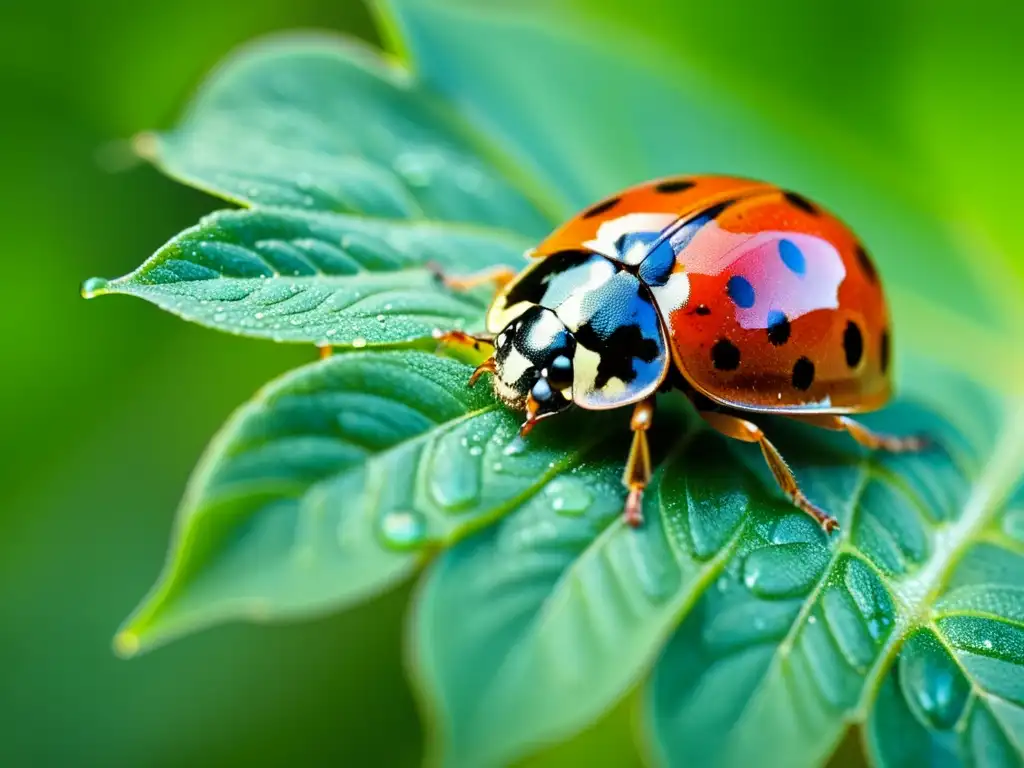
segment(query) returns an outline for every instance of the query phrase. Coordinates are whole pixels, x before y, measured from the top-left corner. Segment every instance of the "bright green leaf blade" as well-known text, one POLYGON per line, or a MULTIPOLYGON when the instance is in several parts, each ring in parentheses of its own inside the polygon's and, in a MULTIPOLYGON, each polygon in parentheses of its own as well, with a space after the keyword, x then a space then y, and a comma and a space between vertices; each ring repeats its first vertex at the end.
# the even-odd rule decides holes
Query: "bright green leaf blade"
POLYGON ((408 72, 365 45, 345 38, 311 34, 286 36, 249 45, 225 62, 200 90, 180 125, 166 134, 142 136, 139 148, 172 176, 238 203, 357 213, 393 218, 425 218, 500 226, 536 236, 545 233, 551 224, 508 178, 495 169, 496 157, 483 141, 437 99, 423 92, 408 72))
POLYGON ((447 329, 480 325, 490 292, 456 293, 446 289, 424 265, 431 262, 453 274, 471 273, 498 264, 520 265, 527 241, 502 231, 467 225, 393 221, 336 214, 259 208, 216 213, 174 238, 131 275, 106 283, 90 281, 87 295, 123 293, 142 297, 184 318, 222 331, 283 341, 362 346, 429 340, 433 328, 447 329))
MULTIPOLYGON (((976 423, 971 436, 989 434, 987 439, 968 441, 934 416, 896 408, 870 421, 879 428, 904 433, 915 426, 936 437, 947 450, 900 456, 867 455, 852 461, 831 456, 815 436, 796 433, 776 442, 791 462, 808 495, 839 514, 844 529, 830 548, 794 534, 786 520, 747 528, 715 589, 706 592, 669 642, 653 673, 648 702, 648 727, 652 748, 661 764, 813 766, 824 762, 842 737, 849 723, 865 719, 890 659, 906 634, 927 619, 936 586, 955 565, 961 547, 978 535, 995 513, 993 506, 1021 472, 1021 414, 1011 410, 1001 441, 992 442, 997 430, 992 417, 1003 409, 975 388, 967 416, 976 423), (766 755, 765 743, 778 745, 766 755)), ((754 452, 746 452, 749 462, 771 482, 754 452)), ((949 391, 947 410, 961 403, 962 393, 949 391)))
POLYGON ((346 353, 295 371, 270 384, 230 419, 200 461, 181 508, 167 565, 155 588, 118 634, 117 646, 126 655, 212 623, 241 618, 268 620, 305 615, 347 606, 383 589, 409 574, 430 550, 492 520, 569 467, 604 434, 593 421, 585 439, 532 441, 530 451, 506 452, 517 428, 517 416, 498 405, 484 387, 467 389, 470 366, 418 352, 346 353))
POLYGON ((874 761, 883 766, 911 766, 922 755, 949 755, 949 759, 973 765, 1024 766, 1024 485, 997 516, 981 528, 977 541, 967 548, 955 569, 941 583, 942 590, 924 627, 908 638, 890 669, 869 722, 868 742, 874 761))

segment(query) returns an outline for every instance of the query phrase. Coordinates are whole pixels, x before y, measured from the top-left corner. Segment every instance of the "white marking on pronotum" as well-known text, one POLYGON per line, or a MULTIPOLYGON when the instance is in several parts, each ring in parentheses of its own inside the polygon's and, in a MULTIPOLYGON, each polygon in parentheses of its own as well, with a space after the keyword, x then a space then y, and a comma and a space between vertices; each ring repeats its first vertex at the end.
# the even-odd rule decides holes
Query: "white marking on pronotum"
POLYGON ((672 313, 686 306, 690 295, 690 283, 688 275, 685 271, 679 271, 671 274, 667 282, 661 286, 652 287, 651 291, 661 315, 667 327, 671 328, 670 321, 672 313))
POLYGON ((594 239, 584 242, 584 246, 611 259, 618 261, 624 260, 628 263, 636 263, 617 251, 617 242, 623 235, 642 232, 660 232, 677 219, 674 214, 656 213, 630 213, 601 223, 594 239))

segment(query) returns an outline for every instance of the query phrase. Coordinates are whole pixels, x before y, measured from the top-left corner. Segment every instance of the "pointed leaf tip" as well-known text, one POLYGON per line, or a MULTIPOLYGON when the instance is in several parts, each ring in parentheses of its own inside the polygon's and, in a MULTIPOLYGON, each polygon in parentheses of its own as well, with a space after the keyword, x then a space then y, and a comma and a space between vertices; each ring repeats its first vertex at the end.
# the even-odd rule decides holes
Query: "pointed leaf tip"
POLYGON ((122 630, 115 635, 113 642, 113 649, 116 655, 123 659, 128 659, 137 655, 141 646, 139 637, 135 632, 128 630, 122 630))

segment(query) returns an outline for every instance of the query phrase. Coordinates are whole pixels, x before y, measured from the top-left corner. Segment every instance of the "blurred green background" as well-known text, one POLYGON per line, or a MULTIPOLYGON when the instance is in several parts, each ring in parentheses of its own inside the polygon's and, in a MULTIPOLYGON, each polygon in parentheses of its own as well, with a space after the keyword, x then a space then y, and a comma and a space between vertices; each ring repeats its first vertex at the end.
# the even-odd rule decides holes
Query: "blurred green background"
MULTIPOLYGON (((140 301, 112 298, 86 305, 77 289, 85 276, 123 274, 218 202, 129 163, 122 140, 143 129, 169 126, 200 78, 237 44, 272 30, 324 26, 376 40, 370 16, 357 0, 253 0, 237 3, 185 0, 160 4, 101 0, 93 3, 25 4, 6 9, 0 29, 0 74, 9 106, 0 124, 7 289, 1 309, 4 375, 0 379, 0 479, 4 493, 0 539, 0 765, 415 764, 421 736, 400 663, 401 619, 407 589, 345 615, 289 626, 219 628, 126 663, 109 650, 112 632, 158 574, 179 495, 202 447, 231 411, 269 378, 313 357, 310 351, 227 337, 193 327, 140 301)), ((753 2, 722 7, 701 3, 680 4, 690 25, 679 27, 693 64, 727 80, 772 122, 799 135, 822 129, 837 150, 904 159, 891 176, 915 195, 945 184, 954 220, 981 239, 985 265, 1009 271, 994 302, 1006 338, 1019 340, 1021 251, 1016 245, 1024 111, 1021 101, 1020 16, 1006 4, 975 6, 965 22, 944 15, 937 4, 833 4, 825 16, 818 4, 796 3, 786 11, 753 2), (808 37, 831 56, 811 61, 799 49, 808 37)), ((658 2, 629 3, 639 27, 658 18, 658 2)), ((608 4, 594 5, 595 18, 603 18, 608 4)), ((1018 360, 1020 348, 1002 348, 1018 360)))

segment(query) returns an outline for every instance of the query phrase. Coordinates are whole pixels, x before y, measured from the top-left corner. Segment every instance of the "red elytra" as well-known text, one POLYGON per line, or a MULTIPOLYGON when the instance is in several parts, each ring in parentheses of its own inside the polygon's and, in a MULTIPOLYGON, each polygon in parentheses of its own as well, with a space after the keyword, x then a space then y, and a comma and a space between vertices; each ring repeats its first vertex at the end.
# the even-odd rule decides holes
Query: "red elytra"
POLYGON ((628 227, 670 225, 726 203, 713 220, 702 225, 687 245, 676 253, 675 270, 689 275, 689 296, 683 307, 662 308, 676 366, 695 389, 720 404, 743 410, 785 413, 852 413, 879 409, 890 397, 889 357, 891 344, 887 308, 877 272, 857 237, 837 218, 801 196, 764 183, 724 176, 698 176, 649 182, 631 188, 584 211, 556 230, 534 250, 535 259, 612 238, 628 227), (611 225, 613 231, 603 238, 598 235, 611 225))

